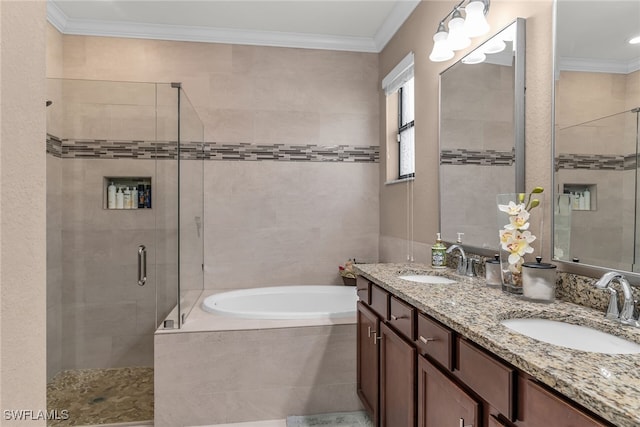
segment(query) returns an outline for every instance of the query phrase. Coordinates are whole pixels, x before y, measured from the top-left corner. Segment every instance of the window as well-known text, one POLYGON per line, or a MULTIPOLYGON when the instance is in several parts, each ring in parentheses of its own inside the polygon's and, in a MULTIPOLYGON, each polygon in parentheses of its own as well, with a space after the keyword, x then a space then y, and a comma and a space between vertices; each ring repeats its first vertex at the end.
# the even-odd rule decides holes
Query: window
POLYGON ((398 126, 399 174, 399 178, 401 179, 415 176, 414 136, 414 80, 413 77, 398 89, 398 126))
POLYGON ((387 97, 386 122, 386 174, 387 182, 391 183, 400 180, 415 177, 414 120, 414 55, 411 51, 393 69, 382 81, 382 86, 387 97))

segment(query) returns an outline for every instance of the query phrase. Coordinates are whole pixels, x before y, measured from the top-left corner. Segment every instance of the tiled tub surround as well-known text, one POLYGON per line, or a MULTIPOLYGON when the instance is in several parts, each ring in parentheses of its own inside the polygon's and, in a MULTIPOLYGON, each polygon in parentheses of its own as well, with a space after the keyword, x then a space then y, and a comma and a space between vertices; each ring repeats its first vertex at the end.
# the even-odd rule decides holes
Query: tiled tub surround
MULTIPOLYGON (((360 274, 506 361, 619 427, 634 427, 640 424, 640 373, 637 368, 640 361, 640 355, 609 355, 583 352, 542 343, 511 331, 499 323, 503 319, 517 317, 541 317, 594 327, 640 343, 640 329, 625 327, 604 318, 604 312, 559 300, 551 304, 539 304, 525 301, 496 289, 485 287, 483 279, 460 278, 459 283, 448 285, 423 285, 405 281, 397 278, 400 274, 428 272, 434 274, 444 274, 423 264, 360 264, 355 267, 360 274)), ((574 275, 571 279, 561 276, 562 297, 572 297, 576 292, 586 291, 587 281, 578 284, 574 275)), ((591 296, 581 299, 599 305, 598 289, 591 296)))
POLYGON ((285 418, 293 413, 298 415, 362 409, 356 394, 356 334, 355 315, 340 319, 263 320, 227 317, 205 312, 201 307, 202 300, 212 293, 205 291, 180 332, 159 330, 155 335, 155 426, 199 425, 285 418))

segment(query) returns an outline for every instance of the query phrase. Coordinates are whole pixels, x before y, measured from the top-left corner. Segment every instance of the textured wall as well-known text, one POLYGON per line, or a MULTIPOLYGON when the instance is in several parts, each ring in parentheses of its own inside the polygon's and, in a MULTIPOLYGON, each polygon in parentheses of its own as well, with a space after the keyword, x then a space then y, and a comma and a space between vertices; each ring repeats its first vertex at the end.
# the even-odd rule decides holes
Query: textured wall
MULTIPOLYGON (((380 54, 380 76, 384 76, 410 51, 415 51, 416 127, 416 176, 413 186, 413 198, 414 238, 417 242, 430 244, 434 242, 439 223, 438 160, 438 112, 439 74, 470 50, 476 47, 484 38, 474 39, 470 47, 447 62, 435 63, 429 61, 428 55, 432 48, 432 38, 440 19, 450 11, 452 6, 449 2, 435 1, 422 1, 400 30, 380 54)), ((551 179, 551 157, 552 23, 552 1, 502 1, 492 1, 488 19, 494 34, 518 17, 526 18, 526 84, 527 88, 526 111, 526 187, 542 186, 550 191, 551 179)), ((386 152, 384 138, 381 138, 380 209, 380 223, 381 245, 407 238, 407 202, 407 186, 402 184, 384 185, 386 152)), ((384 94, 380 90, 381 117, 384 117, 384 94)), ((385 135, 385 125, 381 123, 380 135, 385 135)), ((550 210, 545 212, 545 224, 549 224, 548 219, 550 210)), ((381 254, 390 252, 380 247, 381 254)), ((544 235, 544 241, 549 242, 548 235, 544 235)), ((388 261, 382 255, 380 261, 388 261)))
MULTIPOLYGON (((0 281, 1 287, 0 312, 0 409, 5 410, 46 410, 46 226, 46 202, 45 197, 46 165, 44 145, 45 137, 45 2, 33 1, 15 2, 1 1, 0 6, 0 38, 2 42, 2 57, 0 73, 1 110, 0 137, 0 281)), ((15 421, 3 419, 2 426, 45 426, 45 421, 15 421)))

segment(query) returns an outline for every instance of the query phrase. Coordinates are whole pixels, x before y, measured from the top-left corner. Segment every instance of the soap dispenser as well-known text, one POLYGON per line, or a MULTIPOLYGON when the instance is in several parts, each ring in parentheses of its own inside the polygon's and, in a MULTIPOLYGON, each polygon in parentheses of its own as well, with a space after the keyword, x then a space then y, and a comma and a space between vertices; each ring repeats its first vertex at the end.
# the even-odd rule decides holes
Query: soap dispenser
POLYGON ((441 234, 437 232, 437 238, 436 242, 432 247, 432 261, 431 263, 433 268, 446 268, 446 247, 443 243, 441 239, 441 234))

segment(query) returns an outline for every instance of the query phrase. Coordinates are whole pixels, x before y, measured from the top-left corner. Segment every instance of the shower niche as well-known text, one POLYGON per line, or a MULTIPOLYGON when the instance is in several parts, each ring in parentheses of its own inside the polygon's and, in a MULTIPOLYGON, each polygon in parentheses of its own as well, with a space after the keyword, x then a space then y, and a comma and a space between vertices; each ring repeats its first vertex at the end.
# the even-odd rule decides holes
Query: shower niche
POLYGON ((153 205, 152 177, 148 176, 144 177, 122 176, 114 177, 103 177, 102 190, 103 195, 102 200, 103 209, 116 210, 128 210, 151 209, 153 205))

